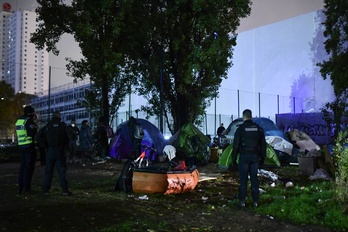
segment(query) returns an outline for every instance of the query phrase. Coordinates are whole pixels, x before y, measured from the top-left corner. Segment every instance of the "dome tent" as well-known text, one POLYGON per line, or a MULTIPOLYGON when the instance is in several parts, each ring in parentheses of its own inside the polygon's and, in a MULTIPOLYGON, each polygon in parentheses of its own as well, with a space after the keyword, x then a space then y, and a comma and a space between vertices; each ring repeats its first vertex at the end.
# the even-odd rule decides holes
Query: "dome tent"
MULTIPOLYGON (((265 137, 267 138, 266 141, 269 142, 273 137, 272 141, 275 141, 274 137, 275 138, 279 138, 276 140, 283 144, 270 144, 274 150, 282 164, 285 165, 289 164, 291 159, 293 159, 292 154, 295 151, 293 150, 290 152, 291 154, 288 153, 289 148, 288 144, 290 144, 290 143, 285 133, 281 130, 278 127, 273 121, 267 118, 263 117, 259 117, 255 118, 252 118, 252 121, 260 126, 264 131, 265 137), (279 149, 285 146, 286 147, 286 151, 279 149)), ((231 144, 233 142, 234 134, 238 127, 240 125, 244 122, 242 118, 238 118, 238 119, 233 120, 222 134, 222 136, 228 137, 231 144)), ((294 149, 292 146, 291 149, 294 149)))
MULTIPOLYGON (((139 125, 140 124, 144 132, 144 136, 141 143, 144 145, 152 147, 155 150, 146 150, 147 153, 146 156, 149 160, 156 160, 157 156, 161 154, 166 143, 163 135, 157 127, 150 122, 144 119, 137 118, 136 121, 139 125)), ((114 136, 110 144, 110 156, 119 160, 129 158, 132 148, 132 144, 130 134, 130 130, 127 125, 128 120, 119 125, 114 136)))

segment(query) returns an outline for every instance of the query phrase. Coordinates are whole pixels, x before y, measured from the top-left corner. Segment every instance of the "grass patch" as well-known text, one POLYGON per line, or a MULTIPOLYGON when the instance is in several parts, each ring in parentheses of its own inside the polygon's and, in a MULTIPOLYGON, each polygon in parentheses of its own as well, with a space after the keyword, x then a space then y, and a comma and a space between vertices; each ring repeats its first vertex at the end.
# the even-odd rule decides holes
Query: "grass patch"
POLYGON ((167 232, 172 231, 172 225, 167 223, 166 221, 158 221, 148 220, 144 221, 132 220, 128 220, 130 221, 126 221, 121 224, 120 224, 115 227, 109 228, 107 230, 103 230, 101 231, 116 232, 126 232, 133 231, 133 228, 137 228, 137 231, 162 231, 164 232, 169 231, 167 232), (151 228, 156 228, 155 230, 153 229, 148 229, 151 228))
POLYGON ((19 162, 20 158, 19 151, 17 146, 10 146, 8 147, 4 147, 0 148, 0 163, 7 162, 19 162))
POLYGON ((255 210, 262 215, 269 215, 275 218, 290 221, 297 224, 310 225, 319 225, 335 229, 348 229, 348 216, 342 213, 342 207, 335 199, 334 194, 333 183, 325 180, 317 180, 319 181, 314 181, 308 186, 302 186, 298 185, 291 188, 265 186, 266 193, 262 194, 261 197, 263 205, 255 210))

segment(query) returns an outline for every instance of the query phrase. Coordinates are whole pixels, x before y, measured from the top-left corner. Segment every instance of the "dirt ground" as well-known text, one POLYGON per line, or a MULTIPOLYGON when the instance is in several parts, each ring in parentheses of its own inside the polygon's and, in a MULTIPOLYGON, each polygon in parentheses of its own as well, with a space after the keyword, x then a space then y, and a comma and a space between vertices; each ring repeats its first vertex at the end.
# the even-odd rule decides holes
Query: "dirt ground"
POLYGON ((247 206, 246 209, 240 210, 235 203, 238 185, 238 174, 218 169, 217 165, 213 163, 198 167, 201 180, 192 192, 176 195, 147 195, 147 199, 143 200, 144 194, 138 194, 119 192, 114 191, 113 186, 122 167, 122 162, 106 161, 108 162, 95 165, 69 164, 68 169, 69 184, 74 195, 67 197, 61 196, 57 176, 53 180, 53 185, 49 196, 44 196, 41 191, 41 185, 45 168, 37 162, 32 183, 33 193, 29 195, 17 195, 17 176, 19 163, 0 163, 0 231, 151 231, 266 231, 314 231, 325 232, 330 230, 319 226, 297 225, 275 219, 271 216, 259 216, 251 206, 247 206), (163 225, 163 229, 159 229, 163 225))

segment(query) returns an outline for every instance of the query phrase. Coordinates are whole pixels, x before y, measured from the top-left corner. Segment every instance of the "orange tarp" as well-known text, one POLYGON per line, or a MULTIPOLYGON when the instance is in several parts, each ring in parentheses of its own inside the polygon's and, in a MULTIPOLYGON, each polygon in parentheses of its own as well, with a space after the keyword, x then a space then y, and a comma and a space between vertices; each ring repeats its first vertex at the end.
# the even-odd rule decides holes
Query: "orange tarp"
POLYGON ((199 178, 199 173, 197 169, 190 171, 172 171, 165 173, 161 173, 149 172, 138 170, 134 171, 133 176, 132 187, 134 193, 153 194, 153 193, 174 194, 178 194, 191 191, 195 188, 198 182, 199 178))

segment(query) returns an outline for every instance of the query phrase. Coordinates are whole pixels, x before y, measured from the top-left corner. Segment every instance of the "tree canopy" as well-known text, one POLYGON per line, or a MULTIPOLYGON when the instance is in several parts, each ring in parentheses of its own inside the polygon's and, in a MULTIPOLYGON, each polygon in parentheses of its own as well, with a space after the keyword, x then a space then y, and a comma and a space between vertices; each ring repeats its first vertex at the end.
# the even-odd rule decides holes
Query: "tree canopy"
POLYGON ((143 3, 147 18, 152 20, 146 25, 150 27, 147 34, 146 48, 142 50, 141 56, 146 59, 140 59, 141 85, 138 92, 147 98, 149 105, 144 107, 151 110, 155 115, 160 115, 162 105, 168 125, 172 132, 175 132, 187 122, 195 122, 200 116, 204 115, 207 107, 212 99, 218 95, 218 90, 223 79, 227 77, 227 71, 232 65, 233 48, 236 44, 236 30, 242 17, 250 15, 250 1, 238 0, 234 1, 216 0, 194 1, 157 1, 157 7, 143 3), (170 123, 172 117, 173 123, 170 123))
POLYGON ((123 1, 105 0, 101 1, 87 0, 73 0, 71 5, 63 3, 61 0, 38 0, 39 6, 36 10, 38 17, 39 24, 38 28, 31 38, 31 42, 35 43, 39 49, 45 48, 57 56, 59 53, 56 44, 64 33, 72 34, 80 47, 84 58, 78 61, 67 58, 69 62, 67 66, 69 74, 76 79, 83 79, 89 76, 93 84, 92 91, 96 92, 100 91, 97 97, 102 107, 101 114, 106 116, 109 121, 109 115, 115 113, 120 106, 126 94, 130 92, 132 83, 134 83, 134 79, 129 71, 127 71, 125 47, 126 42, 123 37, 123 28, 125 25, 125 20, 124 16, 127 9, 127 1, 123 1))
POLYGON ((329 78, 331 79, 334 90, 336 96, 339 96, 348 89, 348 69, 347 65, 348 55, 348 0, 325 0, 324 12, 326 17, 326 19, 324 23, 325 27, 324 36, 326 37, 325 46, 326 51, 329 55, 329 59, 320 63, 319 65, 321 69, 320 71, 324 79, 329 78))
POLYGON ((227 77, 227 70, 232 64, 233 47, 236 43, 236 30, 239 25, 241 18, 249 15, 251 2, 247 0, 204 0, 176 1, 152 0, 137 1, 93 0, 72 0, 71 5, 64 4, 62 0, 37 0, 40 5, 37 9, 39 27, 30 40, 40 48, 47 46, 47 50, 57 54, 56 44, 64 33, 73 34, 81 49, 84 59, 77 61, 69 60, 68 70, 73 77, 82 78, 89 75, 96 88, 100 88, 101 92, 102 107, 105 115, 109 116, 109 107, 111 102, 116 109, 124 99, 125 95, 131 91, 131 86, 135 87, 138 94, 145 96, 149 103, 144 109, 155 115, 160 115, 163 111, 169 123, 172 117, 173 123, 167 124, 173 133, 187 122, 195 122, 199 116, 203 115, 211 100, 218 95, 218 90, 223 79, 227 77))
POLYGON ((325 25, 324 35, 326 39, 324 43, 325 45, 325 49, 329 56, 328 59, 318 64, 320 68, 320 71, 324 79, 330 78, 333 86, 336 99, 334 102, 326 104, 323 110, 326 115, 328 110, 330 110, 334 113, 334 117, 333 121, 336 125, 335 135, 341 128, 341 118, 346 114, 348 90, 348 69, 347 65, 348 55, 348 0, 324 0, 324 13, 326 18, 323 24, 325 25))
POLYGON ((33 96, 25 93, 19 93, 15 94, 14 88, 9 84, 4 81, 0 81, 0 134, 0 138, 10 138, 15 132, 15 123, 18 117, 23 114, 23 106, 29 103, 33 96))

